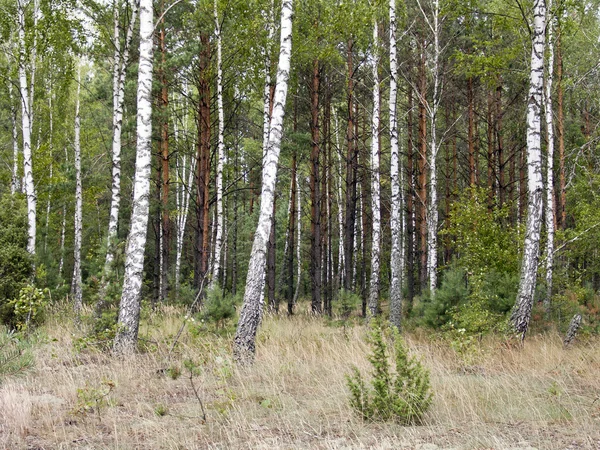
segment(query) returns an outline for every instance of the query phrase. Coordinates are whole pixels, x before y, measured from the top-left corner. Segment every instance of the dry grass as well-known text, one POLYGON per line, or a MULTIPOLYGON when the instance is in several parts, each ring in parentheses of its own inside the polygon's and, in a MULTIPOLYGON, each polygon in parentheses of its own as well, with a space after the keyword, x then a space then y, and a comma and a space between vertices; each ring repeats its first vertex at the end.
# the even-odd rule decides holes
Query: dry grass
POLYGON ((446 343, 416 334, 406 337, 411 350, 419 354, 431 372, 434 402, 423 426, 404 427, 394 424, 374 424, 361 421, 349 407, 345 377, 353 364, 368 372, 363 327, 327 327, 323 320, 302 317, 266 317, 259 334, 256 365, 240 370, 231 363, 230 338, 208 333, 195 337, 185 331, 175 353, 169 359, 168 350, 180 323, 181 311, 167 307, 140 330, 151 350, 124 361, 93 350, 75 351, 73 347, 73 325, 60 314, 51 317, 43 330, 49 339, 36 350, 36 368, 23 377, 8 380, 0 388, 0 448, 183 449, 226 448, 439 448, 600 448, 600 350, 598 339, 564 351, 559 337, 550 335, 529 338, 523 350, 504 347, 497 339, 482 343, 477 365, 465 368, 446 343), (199 400, 195 397, 184 361, 191 358, 201 366, 201 373, 192 379, 207 410, 207 421, 203 424, 199 400), (169 375, 181 369, 181 376, 175 379, 169 375))

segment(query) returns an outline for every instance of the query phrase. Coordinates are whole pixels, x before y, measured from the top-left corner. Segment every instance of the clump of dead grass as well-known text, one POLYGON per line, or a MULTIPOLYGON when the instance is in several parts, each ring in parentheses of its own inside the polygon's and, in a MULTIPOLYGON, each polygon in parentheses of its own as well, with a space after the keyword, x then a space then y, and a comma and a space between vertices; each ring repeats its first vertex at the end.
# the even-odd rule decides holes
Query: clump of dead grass
POLYGON ((365 423, 350 409, 344 376, 356 365, 364 374, 370 372, 364 326, 330 327, 323 319, 306 316, 266 316, 258 335, 256 364, 243 370, 233 365, 230 346, 233 337, 223 332, 183 333, 172 353, 170 347, 182 322, 184 311, 174 307, 163 307, 145 319, 139 331, 146 352, 123 360, 93 349, 74 351, 73 341, 80 334, 64 316, 51 316, 43 329, 47 342, 36 350, 36 369, 24 377, 10 381, 0 392, 0 442, 6 447, 32 446, 62 448, 414 448, 431 442, 445 448, 506 448, 530 445, 545 448, 563 448, 575 440, 583 448, 593 448, 600 440, 600 400, 596 400, 600 392, 600 351, 597 340, 565 350, 558 335, 531 336, 523 349, 507 347, 496 337, 482 341, 477 366, 465 367, 445 342, 418 332, 405 337, 408 346, 430 371, 434 401, 422 427, 365 423), (114 384, 109 401, 99 414, 73 414, 79 388, 99 386, 107 380, 114 384), (200 405, 190 383, 195 385, 208 415, 204 423, 200 405), (189 373, 185 361, 192 361, 199 372, 189 373))

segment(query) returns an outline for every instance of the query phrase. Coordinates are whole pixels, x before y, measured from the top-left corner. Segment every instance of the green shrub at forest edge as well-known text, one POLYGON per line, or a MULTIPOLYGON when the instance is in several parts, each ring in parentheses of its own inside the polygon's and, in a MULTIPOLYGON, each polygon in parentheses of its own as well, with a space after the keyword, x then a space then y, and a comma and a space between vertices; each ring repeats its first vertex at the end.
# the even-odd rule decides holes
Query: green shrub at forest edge
POLYGON ((403 424, 418 423, 431 404, 432 396, 430 388, 429 373, 415 357, 409 357, 405 346, 397 330, 392 329, 394 339, 395 375, 390 373, 390 366, 388 358, 387 347, 380 324, 374 320, 371 325, 368 341, 374 353, 368 357, 373 369, 371 385, 372 389, 367 387, 359 370, 355 366, 352 375, 347 376, 347 381, 350 392, 350 404, 365 420, 382 421, 393 420, 403 424))
POLYGON ((11 301, 20 297, 20 290, 26 286, 28 279, 33 275, 33 263, 31 255, 27 252, 28 232, 27 218, 24 198, 20 195, 5 195, 0 198, 0 322, 14 327, 14 305, 11 301))

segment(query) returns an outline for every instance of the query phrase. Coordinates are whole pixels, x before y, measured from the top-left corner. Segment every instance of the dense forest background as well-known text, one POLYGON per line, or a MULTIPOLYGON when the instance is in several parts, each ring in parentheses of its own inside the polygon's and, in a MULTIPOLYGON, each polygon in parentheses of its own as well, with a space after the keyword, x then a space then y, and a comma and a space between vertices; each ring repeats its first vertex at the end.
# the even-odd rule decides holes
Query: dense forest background
MULTIPOLYGON (((515 1, 409 1, 397 2, 397 124, 399 156, 402 315, 413 324, 493 329, 513 308, 518 289, 528 199, 526 117, 530 74, 533 4, 515 1)), ((29 211, 29 249, 37 287, 50 289, 53 301, 64 298, 117 312, 124 271, 125 243, 130 229, 136 152, 136 97, 139 50, 137 6, 119 0, 111 3, 34 0, 2 3, 0 70, 0 176, 5 208, 4 228, 29 211), (115 160, 114 132, 119 78, 123 83, 120 161, 115 160), (13 192, 35 200, 33 220, 38 232, 31 243, 31 207, 5 198, 13 192), (111 192, 121 194, 117 216, 111 221, 111 192), (82 295, 77 292, 77 271, 81 270, 82 295), (120 186, 115 186, 115 169, 120 167, 120 186), (77 226, 78 195, 83 209, 77 226), (111 224, 117 232, 108 243, 111 224)), ((391 279, 393 192, 390 141, 390 24, 387 5, 380 2, 305 1, 294 5, 291 68, 267 262, 265 297, 270 309, 296 312, 308 298, 313 314, 388 312, 391 279), (375 304, 370 293, 375 251, 380 252, 375 304), (379 86, 380 122, 373 130, 374 84, 379 86), (380 190, 380 204, 375 211, 373 189, 380 190), (378 166, 371 156, 375 141, 378 166)), ((149 303, 193 303, 200 289, 218 286, 225 297, 239 299, 244 290, 260 199, 265 124, 272 108, 277 65, 280 3, 233 1, 155 3, 152 99, 152 160, 148 238, 145 247, 142 298, 149 303)), ((541 143, 545 201, 533 325, 565 330, 574 314, 583 313, 585 330, 597 332, 600 281, 598 183, 598 4, 585 1, 557 1, 546 6, 545 80, 551 83, 551 125, 542 117, 541 143), (548 158, 549 135, 554 149, 548 158)), ((21 285, 6 290, 3 303, 15 298, 21 285)))

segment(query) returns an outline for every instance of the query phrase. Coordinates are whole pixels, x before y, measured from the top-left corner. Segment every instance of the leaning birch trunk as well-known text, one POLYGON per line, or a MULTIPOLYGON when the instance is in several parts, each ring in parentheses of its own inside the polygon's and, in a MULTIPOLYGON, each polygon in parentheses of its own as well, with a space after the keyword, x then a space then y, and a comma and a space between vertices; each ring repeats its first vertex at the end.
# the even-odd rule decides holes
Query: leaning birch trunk
POLYGON ((433 5, 433 23, 430 25, 432 29, 434 39, 433 70, 433 80, 434 84, 432 105, 429 112, 431 125, 431 145, 429 163, 430 180, 429 181, 429 197, 427 219, 427 271, 429 275, 429 288, 432 295, 434 295, 437 284, 437 249, 438 207, 437 184, 437 157, 439 150, 436 127, 437 121, 437 114, 440 102, 440 76, 439 72, 440 46, 439 39, 441 30, 440 29, 439 17, 440 11, 439 0, 434 0, 433 5))
POLYGON ((19 60, 18 69, 20 94, 22 109, 22 139, 25 192, 27 200, 28 222, 28 244, 27 249, 30 254, 35 255, 36 245, 36 212, 37 200, 33 176, 32 159, 31 136, 32 125, 31 120, 31 113, 30 88, 27 83, 25 45, 25 5, 23 5, 23 0, 18 0, 18 16, 19 28, 18 32, 19 42, 19 60))
POLYGON ((529 325, 535 288, 539 257, 539 246, 542 217, 543 190, 541 160, 541 121, 540 112, 542 99, 544 68, 544 38, 546 9, 544 0, 535 0, 532 42, 531 64, 527 114, 527 156, 528 178, 528 198, 527 219, 520 282, 515 307, 511 317, 511 321, 515 331, 524 339, 529 325))
POLYGON ((400 329, 401 323, 402 293, 402 246, 401 193, 398 132, 396 111, 397 91, 397 75, 398 77, 396 42, 396 0, 390 0, 389 7, 390 31, 389 30, 390 47, 389 52, 390 66, 389 120, 391 155, 390 166, 391 188, 391 210, 390 217, 391 239, 391 259, 390 263, 391 273, 390 296, 390 321, 395 328, 400 329))
POLYGON ((151 118, 152 108, 152 70, 153 48, 153 5, 151 0, 140 0, 140 39, 137 99, 137 139, 136 162, 130 231, 127 242, 124 281, 122 295, 119 308, 118 329, 114 343, 114 352, 119 353, 132 353, 136 347, 139 321, 143 268, 149 210, 150 173, 151 169, 151 150, 152 128, 151 118))
POLYGON ((290 67, 292 31, 292 8, 293 0, 283 0, 281 16, 281 41, 273 110, 262 174, 262 186, 259 218, 250 258, 243 304, 234 342, 234 357, 237 362, 243 364, 253 362, 255 351, 255 340, 263 309, 262 292, 264 288, 265 276, 266 250, 270 232, 277 172, 277 167, 283 130, 283 123, 290 67))
POLYGON ((380 246, 381 224, 380 189, 380 180, 379 167, 380 163, 379 146, 380 97, 378 68, 379 62, 378 25, 376 20, 373 29, 374 54, 373 67, 373 108, 371 130, 372 134, 371 145, 371 163, 372 177, 371 181, 372 185, 371 192, 372 214, 372 231, 371 264, 370 285, 368 307, 370 316, 378 315, 379 299, 380 246))
MULTIPOLYGON (((553 111, 552 108, 552 89, 554 57, 554 50, 552 40, 553 33, 552 26, 552 22, 550 22, 547 27, 548 56, 547 73, 547 78, 545 88, 545 115, 547 135, 547 149, 546 190, 546 209, 545 213, 547 238, 546 245, 546 296, 544 300, 544 307, 547 315, 550 313, 553 282, 554 240, 554 231, 555 225, 553 173, 554 145, 553 111)), ((547 8, 549 12, 552 8, 552 0, 548 0, 547 8)))
POLYGON ((115 5, 114 30, 115 48, 113 75, 113 126, 112 153, 112 176, 111 201, 107 240, 107 250, 104 270, 104 274, 107 273, 114 258, 114 252, 113 247, 117 234, 121 194, 120 193, 121 171, 121 141, 125 87, 126 69, 129 57, 129 51, 136 21, 137 9, 137 0, 132 1, 132 11, 131 19, 126 34, 124 47, 122 56, 119 53, 119 20, 118 1, 115 5))
POLYGON ((74 310, 78 316, 82 308, 82 281, 81 258, 82 230, 82 187, 81 164, 80 129, 80 99, 81 77, 81 67, 79 67, 78 72, 76 101, 75 116, 74 145, 75 174, 76 180, 75 206, 74 223, 74 268, 72 284, 72 291, 74 302, 74 310))
POLYGON ((223 76, 222 71, 222 45, 221 30, 219 22, 217 6, 217 0, 214 1, 214 12, 215 28, 217 44, 217 93, 218 115, 218 151, 217 162, 216 185, 216 232, 213 271, 210 287, 215 287, 219 282, 219 277, 221 257, 221 251, 223 243, 223 230, 224 224, 223 201, 223 169, 225 158, 224 131, 223 85, 222 80, 223 76))

